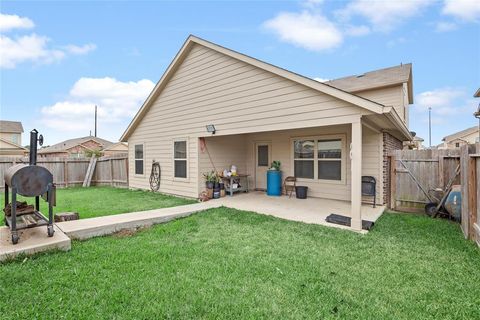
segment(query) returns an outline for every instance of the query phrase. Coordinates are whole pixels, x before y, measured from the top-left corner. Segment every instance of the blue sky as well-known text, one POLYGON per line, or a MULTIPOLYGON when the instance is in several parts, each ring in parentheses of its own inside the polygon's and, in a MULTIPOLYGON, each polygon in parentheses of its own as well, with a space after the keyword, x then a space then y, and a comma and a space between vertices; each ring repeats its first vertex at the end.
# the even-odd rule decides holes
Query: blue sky
POLYGON ((49 2, 1 1, 0 20, 0 118, 22 121, 27 132, 34 127, 44 133, 47 145, 69 138, 87 135, 93 128, 93 105, 99 104, 99 136, 117 141, 145 98, 190 33, 227 47, 312 78, 331 79, 409 62, 413 63, 415 104, 410 108, 410 129, 422 136, 428 146, 428 106, 432 107, 433 130, 432 142, 437 145, 444 135, 478 124, 472 114, 480 101, 471 97, 480 85, 480 1, 463 0, 367 1, 363 0, 331 1, 310 0, 306 1, 202 1, 140 2, 109 1, 49 2))

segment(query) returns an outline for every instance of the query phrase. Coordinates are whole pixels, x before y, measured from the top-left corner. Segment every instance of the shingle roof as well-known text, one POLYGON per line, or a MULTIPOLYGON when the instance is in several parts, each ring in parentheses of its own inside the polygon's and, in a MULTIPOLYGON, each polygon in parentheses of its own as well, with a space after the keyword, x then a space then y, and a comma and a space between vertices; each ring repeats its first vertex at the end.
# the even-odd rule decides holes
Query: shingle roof
POLYGON ((78 145, 80 145, 88 141, 93 140, 97 142, 101 145, 102 145, 102 149, 107 147, 113 144, 113 142, 100 138, 92 136, 87 136, 85 137, 77 138, 66 140, 48 147, 40 149, 37 153, 46 153, 63 152, 69 149, 78 145))
POLYGON ((397 84, 409 82, 411 77, 412 63, 404 64, 396 66, 372 71, 357 75, 349 76, 328 81, 324 83, 349 92, 358 92, 374 88, 385 87, 397 84))
POLYGON ((21 122, 13 121, 0 120, 0 132, 5 133, 22 133, 24 132, 23 127, 21 122))
POLYGON ((442 140, 443 141, 450 141, 454 139, 464 137, 462 136, 468 135, 472 133, 477 132, 478 128, 478 126, 473 126, 475 127, 468 128, 464 130, 460 131, 444 137, 442 140))

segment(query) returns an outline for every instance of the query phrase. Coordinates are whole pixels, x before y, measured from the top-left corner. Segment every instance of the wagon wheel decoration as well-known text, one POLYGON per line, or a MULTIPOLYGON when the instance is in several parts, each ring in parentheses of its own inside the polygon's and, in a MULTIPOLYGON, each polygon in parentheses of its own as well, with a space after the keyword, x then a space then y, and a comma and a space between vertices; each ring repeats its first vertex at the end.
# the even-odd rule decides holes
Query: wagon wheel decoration
POLYGON ((161 171, 159 162, 157 162, 154 160, 153 159, 151 172, 149 180, 151 190, 154 192, 158 191, 160 186, 161 171))

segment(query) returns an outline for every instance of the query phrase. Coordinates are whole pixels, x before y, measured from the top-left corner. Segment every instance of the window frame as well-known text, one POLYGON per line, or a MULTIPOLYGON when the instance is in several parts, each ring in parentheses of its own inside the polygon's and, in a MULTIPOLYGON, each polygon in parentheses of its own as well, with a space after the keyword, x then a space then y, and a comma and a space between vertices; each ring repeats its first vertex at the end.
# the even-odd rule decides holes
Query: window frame
POLYGON ((297 178, 297 181, 301 182, 312 183, 343 184, 346 184, 346 180, 347 160, 346 156, 347 152, 347 139, 346 134, 329 134, 327 135, 301 136, 291 137, 290 142, 291 166, 290 171, 292 176, 296 175, 295 174, 295 161, 313 161, 314 165, 314 170, 313 179, 309 178, 297 178), (341 159, 340 157, 341 165, 340 164, 341 172, 341 180, 318 179, 318 165, 319 161, 338 161, 338 158, 330 159, 318 158, 318 142, 323 140, 341 140, 341 159), (313 158, 308 159, 302 158, 295 158, 294 142, 299 140, 314 140, 314 154, 313 158))
POLYGON ((133 156, 134 162, 133 171, 135 176, 141 177, 145 176, 145 143, 134 143, 133 148, 133 156), (136 161, 138 160, 142 160, 142 174, 138 174, 136 171, 136 161), (142 147, 142 158, 136 158, 136 149, 135 151, 137 145, 141 145, 142 147))
POLYGON ((172 141, 172 179, 173 181, 184 182, 188 182, 190 178, 189 169, 189 141, 188 137, 177 137, 179 138, 174 138, 172 141), (176 177, 175 174, 175 161, 185 161, 186 163, 186 177, 176 177), (185 142, 186 146, 186 157, 184 158, 175 158, 175 142, 185 142))

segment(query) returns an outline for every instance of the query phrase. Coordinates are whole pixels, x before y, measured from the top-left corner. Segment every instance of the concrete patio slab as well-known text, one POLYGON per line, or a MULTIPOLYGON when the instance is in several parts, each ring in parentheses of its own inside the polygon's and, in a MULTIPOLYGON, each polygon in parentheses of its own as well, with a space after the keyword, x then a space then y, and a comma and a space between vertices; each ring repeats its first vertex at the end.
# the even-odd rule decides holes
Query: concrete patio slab
POLYGON ((132 230, 170 221, 179 218, 188 216, 194 213, 212 208, 220 207, 222 204, 216 201, 208 201, 210 202, 199 203, 188 205, 137 212, 127 213, 107 216, 63 222, 57 223, 57 226, 67 235, 72 239, 82 240, 94 237, 108 235, 125 229, 132 230))
MULTIPOLYGON (((347 216, 351 216, 351 202, 318 198, 296 199, 294 195, 290 198, 287 196, 282 196, 276 197, 272 196, 268 196, 263 192, 258 191, 235 195, 232 197, 227 196, 218 200, 213 200, 213 202, 218 202, 227 207, 269 215, 288 220, 296 221, 313 224, 318 224, 342 229, 353 230, 349 227, 325 222, 326 217, 333 213, 347 216)), ((374 222, 381 216, 386 207, 377 205, 374 209, 372 205, 362 205, 361 210, 363 220, 368 220, 374 222)), ((364 229, 361 233, 367 233, 364 229)))
POLYGON ((9 228, 5 226, 0 227, 0 262, 3 261, 14 258, 21 254, 30 255, 44 251, 57 249, 58 250, 67 251, 71 249, 71 240, 57 227, 55 227, 55 232, 53 237, 48 237, 47 235, 46 226, 39 227, 21 230, 19 231, 20 237, 18 244, 13 245, 11 241, 11 234, 9 228))

